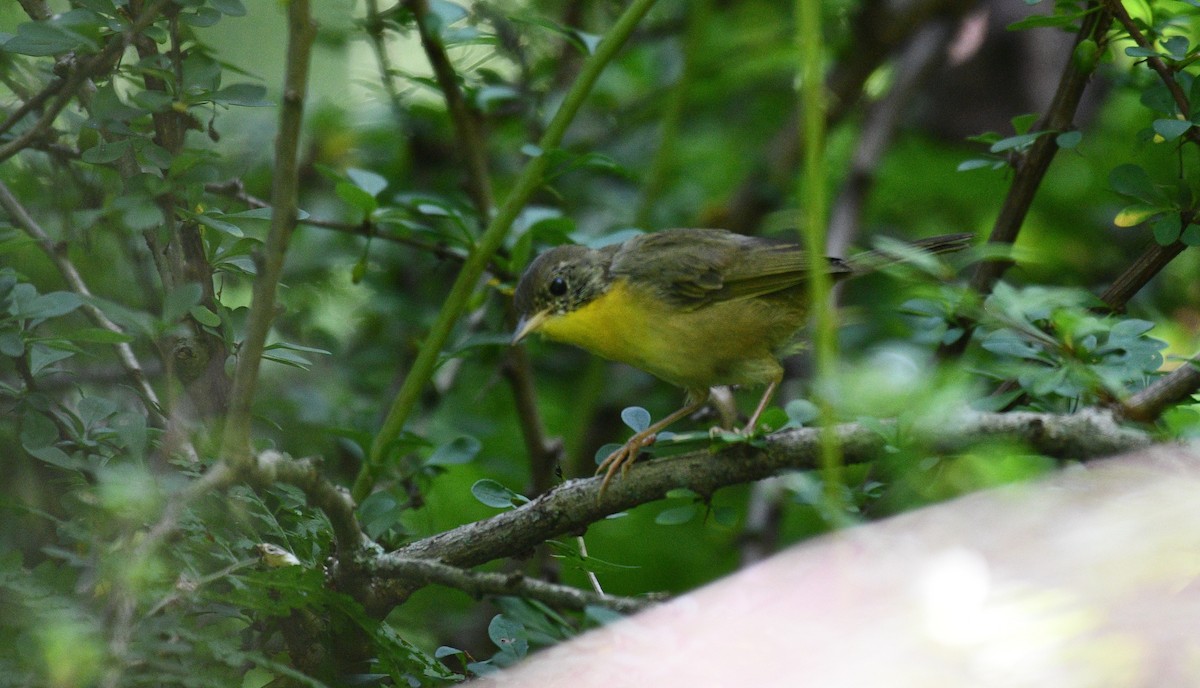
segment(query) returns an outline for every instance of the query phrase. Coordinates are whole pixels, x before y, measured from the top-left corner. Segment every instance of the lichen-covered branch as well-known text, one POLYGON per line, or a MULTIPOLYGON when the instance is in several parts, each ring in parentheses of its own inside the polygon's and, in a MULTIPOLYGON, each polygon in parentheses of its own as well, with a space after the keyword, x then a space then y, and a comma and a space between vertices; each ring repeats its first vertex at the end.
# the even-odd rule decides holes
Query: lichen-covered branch
MULTIPOLYGON (((459 567, 470 567, 501 557, 523 555, 550 538, 579 533, 608 515, 661 499, 675 488, 687 488, 706 496, 723 487, 760 480, 786 470, 811 470, 819 467, 820 430, 807 428, 780 432, 762 439, 762 448, 739 444, 716 456, 705 451, 637 464, 621 479, 613 481, 605 493, 599 493, 601 478, 574 479, 515 509, 407 545, 381 557, 380 567, 391 559, 429 559, 459 567)), ((927 445, 932 453, 951 453, 989 439, 1021 440, 1035 451, 1052 457, 1079 460, 1101 457, 1151 444, 1148 433, 1120 425, 1112 413, 1094 411, 1063 415, 1017 412, 1000 414, 972 412, 905 429, 906 440, 927 445)), ((876 460, 887 451, 890 441, 874 429, 858 424, 844 424, 834 428, 847 465, 876 460)), ((415 589, 408 580, 380 581, 374 587, 375 605, 401 602, 415 589)), ((885 430, 895 424, 883 423, 885 430)))

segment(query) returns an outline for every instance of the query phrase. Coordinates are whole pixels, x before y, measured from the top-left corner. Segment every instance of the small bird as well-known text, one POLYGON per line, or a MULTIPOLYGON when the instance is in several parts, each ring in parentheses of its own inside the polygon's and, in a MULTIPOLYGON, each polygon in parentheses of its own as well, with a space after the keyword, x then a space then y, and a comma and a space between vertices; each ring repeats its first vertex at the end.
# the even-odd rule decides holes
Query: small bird
MULTIPOLYGON (((560 245, 541 254, 531 263, 519 281, 513 297, 519 319, 512 341, 514 345, 533 332, 578 346, 600 356, 632 365, 686 390, 685 406, 637 433, 600 463, 597 473, 603 472, 602 493, 618 470, 623 473, 665 427, 703 407, 712 387, 722 385, 766 385, 766 389, 742 433, 751 433, 784 375, 777 356, 805 323, 809 305, 808 282, 812 264, 801 245, 742 235, 719 229, 673 229, 643 235, 598 249, 577 245, 560 245)), ((903 255, 870 250, 849 259, 826 258, 827 272, 835 282, 904 260, 903 255)), ((917 241, 911 246, 926 253, 945 253, 967 248, 974 235, 954 234, 917 241)))

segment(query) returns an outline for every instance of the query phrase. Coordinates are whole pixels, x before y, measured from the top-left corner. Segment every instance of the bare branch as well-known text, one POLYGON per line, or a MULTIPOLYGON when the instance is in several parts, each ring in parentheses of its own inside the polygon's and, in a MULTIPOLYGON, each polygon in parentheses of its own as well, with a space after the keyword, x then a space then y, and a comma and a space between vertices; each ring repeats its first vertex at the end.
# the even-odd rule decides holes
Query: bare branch
POLYGON ((289 31, 283 99, 275 150, 271 224, 263 251, 259 273, 255 281, 246 334, 240 349, 222 444, 222 458, 240 465, 248 458, 252 403, 265 342, 275 315, 276 292, 291 235, 296 224, 298 187, 298 154, 312 45, 316 32, 310 13, 309 0, 292 0, 288 5, 288 23, 289 31))

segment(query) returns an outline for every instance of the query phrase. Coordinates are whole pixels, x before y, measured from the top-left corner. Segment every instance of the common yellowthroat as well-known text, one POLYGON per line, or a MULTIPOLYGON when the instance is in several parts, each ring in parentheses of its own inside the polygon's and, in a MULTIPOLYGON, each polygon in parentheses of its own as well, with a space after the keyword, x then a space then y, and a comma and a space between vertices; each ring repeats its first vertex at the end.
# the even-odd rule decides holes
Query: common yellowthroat
MULTIPOLYGON (((777 354, 805 323, 809 303, 808 284, 811 262, 801 246, 714 229, 675 229, 642 235, 598 250, 579 245, 560 245, 541 254, 527 268, 514 291, 515 306, 520 319, 513 337, 514 345, 533 332, 580 347, 605 358, 633 365, 688 391, 685 406, 639 432, 601 462, 597 472, 605 472, 602 492, 618 470, 624 471, 663 428, 703 407, 712 387, 720 385, 766 385, 766 389, 743 432, 752 431, 784 375, 777 354)), ((849 259, 826 258, 827 270, 835 282, 905 259, 900 255, 870 250, 849 259)), ((915 242, 912 247, 931 254, 965 249, 974 236, 956 233, 915 242)))

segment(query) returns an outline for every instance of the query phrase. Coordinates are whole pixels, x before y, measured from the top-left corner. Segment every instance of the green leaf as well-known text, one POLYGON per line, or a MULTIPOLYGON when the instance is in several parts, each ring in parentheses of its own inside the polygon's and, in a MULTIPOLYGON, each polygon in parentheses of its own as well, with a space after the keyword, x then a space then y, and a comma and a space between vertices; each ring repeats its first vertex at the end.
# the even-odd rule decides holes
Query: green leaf
POLYGON ((1180 61, 1187 59, 1190 44, 1188 39, 1183 36, 1172 36, 1162 42, 1163 47, 1166 51, 1171 60, 1180 61))
POLYGON ((985 168, 997 169, 1005 164, 1004 161, 994 158, 977 158, 965 160, 956 167, 956 171, 962 172, 985 168))
POLYGON ((215 9, 225 15, 238 17, 246 15, 246 9, 241 0, 209 0, 209 4, 215 9))
POLYGON ((27 410, 22 417, 20 439, 21 445, 27 452, 53 445, 59 439, 57 427, 49 417, 37 411, 27 410))
POLYGON ((1136 164, 1123 164, 1113 169, 1109 175, 1109 181, 1111 188, 1119 194, 1139 200, 1151 205, 1162 205, 1165 200, 1165 196, 1152 181, 1146 170, 1136 164))
POLYGON ((384 177, 371 171, 354 168, 348 168, 346 172, 347 177, 358 187, 369 194, 373 197, 377 197, 387 187, 388 183, 384 177))
POLYGON ((520 658, 525 656, 528 652, 528 635, 525 627, 519 622, 509 618, 502 613, 492 618, 488 628, 488 634, 493 643, 504 653, 520 658))
POLYGON ((237 83, 220 89, 210 95, 212 102, 221 104, 248 107, 263 107, 275 105, 266 98, 266 89, 263 85, 248 83, 237 83))
POLYGON ((426 461, 426 465, 456 465, 468 463, 474 459, 482 447, 481 441, 472 436, 462 435, 437 448, 426 461))
POLYGON ((19 334, 15 332, 5 332, 0 335, 0 354, 14 358, 21 356, 25 353, 25 346, 24 342, 19 334))
POLYGON ((511 490, 494 480, 490 479, 481 479, 473 484, 471 488, 472 495, 483 504, 495 508, 514 508, 517 504, 518 500, 522 502, 527 501, 523 496, 511 490))
POLYGON ((94 51, 98 47, 96 43, 86 37, 50 21, 35 21, 18 24, 16 35, 9 38, 2 46, 4 52, 34 56, 52 56, 84 48, 94 51))
POLYGON ((1180 241, 1186 245, 1191 246, 1200 246, 1200 225, 1193 224, 1189 224, 1183 231, 1180 237, 1180 241))
POLYGON ((684 524, 692 520, 700 509, 694 503, 682 506, 665 509, 655 516, 655 523, 661 525, 679 525, 684 524))
POLYGON ((1186 120, 1170 119, 1156 119, 1152 125, 1153 130, 1166 141, 1171 141, 1177 139, 1189 130, 1193 126, 1192 122, 1186 120))
POLYGON ((1061 133, 1055 137, 1056 145, 1061 149, 1072 149, 1078 146, 1082 139, 1083 135, 1081 131, 1075 130, 1061 133))
POLYGON ((81 155, 81 159, 85 162, 93 164, 104 164, 112 162, 122 157, 130 148, 130 140, 126 139, 117 141, 101 143, 86 150, 81 155))
POLYGON ((103 328, 88 327, 90 328, 82 328, 70 331, 66 335, 72 342, 106 344, 128 343, 134 341, 136 338, 123 332, 117 332, 103 328))
POLYGON ((1130 46, 1125 49, 1125 55, 1132 57, 1156 57, 1160 54, 1151 48, 1147 48, 1139 46, 1130 46))
POLYGON ((185 314, 188 314, 191 308, 198 304, 202 296, 202 288, 200 284, 193 282, 187 282, 168 292, 163 300, 163 319, 165 323, 173 324, 181 321, 185 314))
POLYGON ((359 210, 366 214, 372 213, 378 206, 376 199, 372 194, 349 182, 341 182, 335 185, 335 193, 350 206, 359 210))
POLYGON ((1113 221, 1116 226, 1121 227, 1134 227, 1168 210, 1165 208, 1140 205, 1131 205, 1119 211, 1113 221))
POLYGON ((1048 132, 1040 131, 1013 136, 1002 139, 996 142, 990 147, 989 151, 993 153, 998 153, 1015 149, 1019 150, 1026 148, 1034 143, 1036 139, 1048 132))
POLYGON ((713 520, 719 525, 726 528, 731 528, 737 525, 738 517, 738 513, 736 509, 728 506, 720 506, 713 509, 713 520))
POLYGON ((784 408, 789 420, 797 425, 802 426, 810 423, 818 418, 820 414, 817 406, 809 400, 803 399, 794 399, 786 404, 784 408))
POLYGON ((272 350, 268 348, 264 348, 263 359, 279 363, 307 371, 311 368, 312 362, 307 358, 293 351, 286 349, 278 349, 272 350))
POLYGON ((53 292, 37 296, 31 300, 22 304, 19 310, 12 312, 15 317, 33 320, 43 320, 65 315, 73 311, 82 305, 82 301, 76 294, 69 292, 53 292))
POLYGON ((1170 213, 1160 217, 1152 223, 1152 229, 1156 242, 1164 246, 1174 243, 1180 236, 1182 229, 1182 223, 1181 218, 1178 214, 1170 213))
POLYGON ((53 348, 40 343, 34 343, 29 348, 29 366, 31 374, 35 376, 39 374, 45 369, 53 364, 66 359, 74 355, 73 351, 57 348, 53 348))
POLYGON ((198 304, 193 306, 189 309, 189 313, 193 319, 202 325, 215 328, 220 326, 221 322, 220 316, 203 305, 198 304))
POLYGON ((625 424, 636 432, 640 432, 650 426, 651 417, 648 411, 641 407, 633 406, 622 409, 621 418, 625 424))
POLYGON ((200 224, 234 238, 243 238, 245 235, 241 228, 236 225, 217 218, 207 213, 201 214, 189 214, 187 215, 200 224))
POLYGON ((1155 327, 1155 323, 1144 320, 1130 318, 1118 322, 1110 329, 1110 338, 1135 338, 1145 334, 1155 327))
POLYGON ((1036 124, 1040 117, 1038 113, 1025 113, 1027 114, 1017 115, 1010 120, 1011 125, 1017 134, 1024 134, 1031 133, 1030 130, 1034 124, 1036 124))

